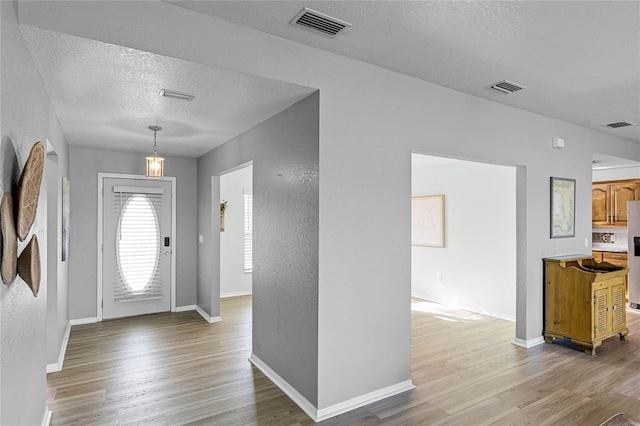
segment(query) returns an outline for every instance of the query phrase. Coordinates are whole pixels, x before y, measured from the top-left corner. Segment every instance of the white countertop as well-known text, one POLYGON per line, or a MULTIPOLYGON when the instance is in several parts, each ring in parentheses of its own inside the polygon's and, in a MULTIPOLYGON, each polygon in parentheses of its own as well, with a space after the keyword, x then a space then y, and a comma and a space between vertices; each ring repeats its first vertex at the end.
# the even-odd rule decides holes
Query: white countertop
POLYGON ((628 249, 628 244, 608 243, 592 243, 592 250, 595 251, 621 252, 627 253, 628 249))

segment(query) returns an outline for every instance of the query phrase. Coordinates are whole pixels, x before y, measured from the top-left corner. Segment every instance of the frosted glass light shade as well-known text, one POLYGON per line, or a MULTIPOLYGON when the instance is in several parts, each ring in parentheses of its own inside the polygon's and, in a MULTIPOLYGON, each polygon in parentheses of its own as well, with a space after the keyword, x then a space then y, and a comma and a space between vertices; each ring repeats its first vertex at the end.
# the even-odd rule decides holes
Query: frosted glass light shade
POLYGON ((146 157, 147 161, 146 173, 146 177, 151 178, 162 178, 164 175, 164 159, 156 154, 151 155, 153 156, 146 157))

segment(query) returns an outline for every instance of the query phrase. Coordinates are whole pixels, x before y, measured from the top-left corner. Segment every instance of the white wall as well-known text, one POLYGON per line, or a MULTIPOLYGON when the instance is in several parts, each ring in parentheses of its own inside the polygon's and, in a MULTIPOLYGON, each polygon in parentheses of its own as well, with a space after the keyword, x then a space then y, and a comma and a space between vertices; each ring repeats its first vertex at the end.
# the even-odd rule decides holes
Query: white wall
MULTIPOLYGON (((165 2, 83 2, 70 5, 34 1, 26 17, 47 29, 315 88, 320 89, 319 156, 319 263, 317 335, 305 342, 317 347, 317 408, 329 414, 343 403, 363 403, 359 398, 405 388, 410 378, 411 345, 409 304, 411 289, 410 209, 411 153, 435 154, 517 167, 517 246, 516 337, 527 344, 540 342, 543 324, 542 257, 590 251, 583 241, 591 235, 591 168, 593 152, 635 160, 640 159, 639 144, 562 121, 485 100, 398 73, 193 12, 165 2), (576 238, 549 239, 549 177, 576 178, 576 238), (551 149, 551 138, 559 136, 567 140, 565 149, 551 149)), ((301 310, 288 320, 306 319, 309 313, 301 310)), ((209 267, 199 264, 199 276, 206 276, 209 267)), ((203 247, 207 263, 211 258, 211 247, 203 247)), ((211 285, 202 290, 210 297, 211 285)), ((312 377, 302 374, 300 379, 311 381, 312 377)), ((212 209, 210 205, 199 205, 199 209, 212 209)))
POLYGON ((220 297, 227 297, 250 294, 252 290, 252 273, 244 273, 244 193, 252 194, 252 186, 253 168, 249 166, 220 176, 220 200, 226 200, 228 204, 225 213, 225 231, 220 233, 220 297))
POLYGON ((412 169, 412 197, 445 194, 445 248, 412 246, 412 294, 418 297, 510 320, 515 322, 516 274, 516 220, 515 168, 463 161, 412 169))
MULTIPOLYGON (((46 368, 48 347, 60 347, 61 342, 54 337, 48 344, 47 321, 53 321, 52 328, 54 336, 61 325, 65 326, 68 319, 66 307, 66 278, 64 274, 64 265, 58 264, 57 289, 49 292, 47 270, 48 257, 56 253, 48 253, 47 216, 47 191, 49 175, 45 165, 35 221, 25 242, 18 242, 18 255, 22 252, 32 235, 36 235, 39 243, 41 275, 40 288, 37 298, 19 276, 9 285, 0 284, 0 425, 42 425, 47 416, 46 399, 46 368), (47 311, 49 298, 62 302, 51 317, 47 311)), ((1 1, 0 5, 1 33, 1 96, 0 194, 13 191, 14 209, 17 204, 16 188, 19 178, 34 142, 49 140, 58 153, 58 178, 67 174, 67 144, 48 96, 17 24, 17 6, 15 2, 1 1)))

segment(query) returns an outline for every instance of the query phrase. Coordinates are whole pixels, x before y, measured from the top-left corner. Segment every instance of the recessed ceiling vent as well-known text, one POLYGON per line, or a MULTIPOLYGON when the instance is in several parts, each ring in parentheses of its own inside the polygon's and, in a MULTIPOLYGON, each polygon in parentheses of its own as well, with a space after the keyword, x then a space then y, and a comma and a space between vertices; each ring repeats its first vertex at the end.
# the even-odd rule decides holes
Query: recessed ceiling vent
POLYGON ((351 24, 305 7, 290 23, 297 26, 312 30, 333 38, 347 28, 351 26, 351 24))
POLYGON ((635 126, 635 124, 627 121, 622 121, 620 122, 616 122, 607 124, 604 126, 611 128, 615 128, 613 129, 630 126, 635 126))
POLYGON ((488 87, 503 94, 510 94, 521 90, 526 88, 526 87, 507 80, 503 80, 488 87))

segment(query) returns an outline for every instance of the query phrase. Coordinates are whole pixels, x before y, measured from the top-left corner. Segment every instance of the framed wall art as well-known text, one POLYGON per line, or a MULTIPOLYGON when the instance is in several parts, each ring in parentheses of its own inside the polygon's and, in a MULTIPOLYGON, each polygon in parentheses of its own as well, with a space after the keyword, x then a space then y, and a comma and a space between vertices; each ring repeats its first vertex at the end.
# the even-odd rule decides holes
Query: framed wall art
POLYGON ((445 247, 444 220, 444 195, 426 196, 412 197, 412 246, 441 247, 445 247))
POLYGON ((575 203, 576 183, 575 179, 550 177, 550 238, 566 238, 575 236, 575 203))
POLYGON ((62 182, 62 252, 61 261, 67 261, 69 256, 69 231, 70 209, 70 182, 67 177, 63 177, 62 182))

